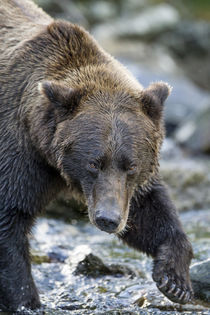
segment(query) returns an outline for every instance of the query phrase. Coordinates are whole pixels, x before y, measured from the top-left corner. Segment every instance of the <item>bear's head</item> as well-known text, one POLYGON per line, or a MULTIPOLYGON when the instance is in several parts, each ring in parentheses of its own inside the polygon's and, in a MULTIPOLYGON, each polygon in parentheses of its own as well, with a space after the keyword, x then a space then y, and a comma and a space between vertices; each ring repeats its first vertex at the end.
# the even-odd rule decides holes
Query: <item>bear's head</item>
POLYGON ((48 159, 54 164, 68 184, 83 193, 87 204, 90 221, 102 230, 111 233, 119 233, 125 228, 127 221, 130 201, 136 189, 146 189, 157 174, 159 149, 164 135, 163 119, 162 118, 163 104, 170 91, 169 86, 162 82, 152 84, 146 89, 130 95, 125 91, 100 89, 91 91, 83 89, 72 89, 54 82, 47 82, 41 83, 41 91, 48 110, 46 115, 47 129, 52 128, 54 132, 49 144, 51 148, 48 159))

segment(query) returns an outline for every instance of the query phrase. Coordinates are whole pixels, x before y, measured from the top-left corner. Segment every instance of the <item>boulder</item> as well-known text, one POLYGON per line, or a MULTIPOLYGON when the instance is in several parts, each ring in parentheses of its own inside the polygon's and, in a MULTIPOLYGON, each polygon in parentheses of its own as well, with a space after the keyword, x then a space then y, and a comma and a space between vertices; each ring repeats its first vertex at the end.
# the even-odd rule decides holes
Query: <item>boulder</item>
POLYGON ((190 21, 184 20, 179 23, 171 30, 161 35, 158 41, 163 45, 169 48, 178 62, 185 72, 188 77, 192 79, 195 83, 206 90, 210 90, 210 65, 209 61, 210 57, 210 23, 202 21, 190 21))
POLYGON ((210 154, 210 105, 209 105, 201 111, 199 111, 195 117, 191 119, 186 120, 186 122, 182 123, 180 127, 176 132, 175 134, 175 138, 178 143, 186 147, 192 151, 196 152, 200 153, 199 152, 203 153, 210 154))
POLYGON ((124 276, 128 275, 132 276, 132 277, 137 275, 135 272, 126 266, 125 265, 113 264, 108 265, 103 262, 102 259, 92 253, 86 255, 84 259, 78 262, 77 266, 74 273, 77 275, 77 274, 81 274, 85 275, 89 277, 93 277, 93 278, 107 275, 118 276, 124 276))
POLYGON ((93 253, 91 248, 86 245, 80 245, 75 248, 69 256, 69 257, 66 261, 71 267, 74 271, 75 276, 81 274, 90 277, 95 278, 108 275, 117 276, 115 277, 124 276, 129 276, 133 277, 138 275, 142 276, 142 272, 138 273, 125 265, 115 264, 109 264, 105 263, 102 259, 93 253))
POLYGON ((202 300, 206 302, 210 302, 210 258, 206 260, 195 264, 190 268, 190 274, 194 292, 195 296, 195 298, 202 300))
POLYGON ((195 209, 210 209, 210 196, 209 192, 210 182, 210 162, 203 160, 196 160, 185 158, 178 157, 177 159, 162 159, 160 162, 160 173, 168 187, 170 195, 176 206, 179 211, 183 211, 195 209))
POLYGON ((189 56, 202 57, 208 55, 210 51, 210 44, 209 40, 210 34, 210 22, 198 21, 184 20, 179 23, 171 30, 165 33, 161 36, 160 41, 162 43, 166 46, 172 51, 173 51, 176 56, 180 58, 188 58, 189 56))
POLYGON ((160 155, 161 159, 165 160, 165 161, 177 159, 181 159, 184 157, 184 153, 174 141, 173 139, 169 138, 165 138, 162 145, 160 155))

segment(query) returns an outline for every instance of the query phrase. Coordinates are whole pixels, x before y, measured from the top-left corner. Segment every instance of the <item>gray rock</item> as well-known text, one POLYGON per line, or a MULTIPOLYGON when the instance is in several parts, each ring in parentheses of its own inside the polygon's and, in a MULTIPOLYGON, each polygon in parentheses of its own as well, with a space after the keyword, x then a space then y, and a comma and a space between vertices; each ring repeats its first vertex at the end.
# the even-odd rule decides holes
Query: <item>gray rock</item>
POLYGON ((185 77, 182 77, 175 77, 168 80, 173 88, 172 92, 166 103, 165 112, 165 119, 166 123, 173 125, 176 127, 182 124, 184 124, 189 117, 193 117, 206 107, 205 103, 210 95, 197 87, 185 77))
POLYGON ((210 302, 210 258, 206 260, 195 264, 190 268, 190 274, 193 287, 195 296, 195 298, 203 300, 206 302, 210 302))
POLYGON ((191 150, 197 152, 208 153, 209 155, 210 151, 210 105, 209 105, 195 116, 194 118, 188 120, 182 124, 175 134, 175 138, 177 142, 185 146, 191 150))
POLYGON ((201 21, 197 22, 193 21, 180 21, 173 30, 164 34, 159 38, 159 42, 166 46, 171 50, 174 55, 176 59, 183 68, 188 76, 197 84, 201 87, 210 90, 210 65, 209 61, 210 57, 210 23, 201 21))
POLYGON ((209 40, 210 36, 210 23, 202 21, 197 22, 195 21, 181 21, 172 30, 162 35, 160 39, 161 43, 162 43, 171 49, 178 57, 183 58, 187 58, 191 55, 200 57, 210 53, 210 44, 209 40))
POLYGON ((89 277, 94 277, 92 278, 108 275, 121 276, 125 275, 136 276, 137 274, 132 270, 126 266, 125 265, 113 264, 108 265, 103 262, 102 259, 95 255, 91 253, 87 255, 86 255, 84 259, 78 262, 77 266, 74 273, 77 274, 75 275, 81 274, 85 275, 89 277))
POLYGON ((109 24, 108 23, 100 25, 93 29, 93 34, 98 38, 104 37, 106 38, 113 37, 117 38, 121 37, 126 38, 130 38, 151 39, 172 28, 179 22, 179 15, 176 9, 171 6, 167 4, 161 4, 153 7, 147 8, 141 12, 136 14, 132 16, 122 16, 116 20, 109 24))
POLYGON ((171 160, 160 160, 160 171, 163 178, 168 187, 170 195, 176 206, 179 211, 183 211, 195 209, 206 209, 210 208, 210 196, 209 192, 210 182, 210 162, 203 160, 196 160, 188 159, 179 158, 171 160))
POLYGON ((182 151, 174 141, 173 139, 167 138, 166 138, 163 143, 161 150, 160 155, 163 160, 168 160, 179 159, 184 157, 184 153, 182 151))
POLYGON ((80 245, 75 248, 69 256, 69 257, 66 261, 71 267, 75 271, 73 271, 76 276, 81 274, 90 277, 95 278, 108 275, 117 276, 128 276, 128 275, 133 277, 137 275, 143 277, 143 272, 137 272, 125 265, 115 264, 106 264, 101 258, 94 254, 89 246, 85 245, 80 245))

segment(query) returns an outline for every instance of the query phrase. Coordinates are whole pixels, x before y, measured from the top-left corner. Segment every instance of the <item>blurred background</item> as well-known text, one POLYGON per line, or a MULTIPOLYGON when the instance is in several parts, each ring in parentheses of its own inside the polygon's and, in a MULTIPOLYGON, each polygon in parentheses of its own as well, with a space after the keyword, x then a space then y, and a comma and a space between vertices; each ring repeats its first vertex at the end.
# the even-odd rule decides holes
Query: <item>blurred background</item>
POLYGON ((134 314, 146 314, 158 311, 161 314, 177 314, 177 310, 186 314, 210 314, 210 224, 210 0, 170 0, 166 1, 154 0, 38 0, 34 1, 53 17, 70 21, 84 26, 106 50, 123 63, 146 88, 150 82, 162 80, 167 82, 174 88, 166 103, 165 110, 166 138, 161 153, 161 174, 168 186, 170 194, 178 209, 185 229, 193 245, 195 256, 191 273, 197 301, 195 305, 189 305, 182 308, 173 305, 158 292, 151 279, 151 260, 143 255, 119 243, 115 238, 97 230, 88 223, 87 216, 79 215, 86 211, 84 206, 74 201, 67 195, 62 195, 48 207, 47 214, 50 219, 40 218, 35 233, 35 237, 32 241, 35 279, 44 293, 42 297, 50 309, 54 308, 53 314, 64 314, 65 309, 74 314, 134 314))

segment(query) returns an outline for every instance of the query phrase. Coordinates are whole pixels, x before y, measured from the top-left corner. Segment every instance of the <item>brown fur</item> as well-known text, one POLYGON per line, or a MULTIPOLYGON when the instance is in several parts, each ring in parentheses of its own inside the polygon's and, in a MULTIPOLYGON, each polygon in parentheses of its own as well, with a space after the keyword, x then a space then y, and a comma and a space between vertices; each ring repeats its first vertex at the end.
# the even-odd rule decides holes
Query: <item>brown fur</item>
MULTIPOLYGON (((159 105, 154 104, 154 111, 150 104, 151 95, 142 92, 142 87, 124 67, 102 49, 86 31, 77 25, 61 21, 55 22, 49 17, 38 9, 30 2, 14 1, 7 1, 8 7, 4 6, 1 32, 3 57, 0 61, 2 65, 0 75, 5 78, 5 90, 2 91, 6 100, 11 99, 14 105, 15 95, 20 95, 22 99, 18 102, 21 124, 31 130, 31 137, 35 146, 39 148, 45 156, 49 157, 49 128, 42 125, 42 115, 44 115, 41 92, 37 88, 38 84, 45 80, 55 82, 65 87, 69 87, 87 95, 89 99, 93 99, 98 104, 98 108, 93 107, 92 111, 106 111, 105 119, 109 120, 113 110, 117 107, 121 110, 122 105, 135 113, 139 114, 142 105, 142 117, 149 134, 154 128, 154 139, 151 143, 158 157, 158 153, 163 136, 162 125, 156 123, 145 116, 151 109, 152 113, 151 118, 156 115, 159 122, 159 105), (110 95, 111 103, 104 105, 100 93, 106 92, 110 95), (118 93, 119 97, 114 105, 112 97, 118 93), (11 37, 16 39, 10 48, 11 37), (9 11, 10 19, 4 18, 9 11), (39 132, 40 127, 43 131, 41 136, 39 132), (26 14, 30 6, 30 15, 26 14), (127 97, 127 105, 124 98, 127 97)), ((157 160, 152 170, 152 174, 156 173, 157 160)), ((159 85, 154 83, 153 88, 159 91, 159 85)), ((165 84, 165 94, 164 99, 168 94, 168 89, 165 84)), ((86 109, 88 105, 89 101, 84 104, 86 109)), ((81 102, 80 111, 84 110, 81 102)), ((56 161, 49 161, 52 165, 56 161)))
MULTIPOLYGON (((125 92, 129 97, 139 101, 139 106, 128 103, 127 106, 132 107, 131 110, 138 112, 141 105, 141 99, 144 100, 141 95, 142 87, 125 68, 112 57, 104 51, 86 31, 80 27, 63 21, 55 22, 32 3, 29 1, 19 1, 6 0, 6 6, 2 4, 2 8, 0 12, 1 22, 0 36, 1 38, 1 49, 2 57, 0 61, 1 67, 0 74, 6 84, 2 87, 5 100, 12 99, 14 105, 14 101, 15 95, 21 95, 21 102, 18 101, 19 110, 23 113, 21 120, 23 124, 28 126, 35 122, 39 124, 42 113, 40 106, 42 96, 37 88, 38 84, 45 80, 52 81, 70 88, 88 92, 89 98, 94 92, 94 96, 97 102, 97 92, 99 95, 99 106, 101 102, 100 92, 106 91, 111 95, 117 92, 125 92), (30 14, 27 13, 30 7, 30 14)), ((155 128, 158 135, 157 141, 163 137, 161 128, 155 128)), ((153 122, 149 120, 146 126, 150 131, 153 122)), ((36 137, 36 146, 38 141, 40 146, 46 139, 39 140, 36 137)), ((121 101, 119 98, 118 104, 113 105, 121 107, 121 101)), ((158 152, 160 146, 158 143, 156 149, 158 152)), ((38 130, 44 126, 36 126, 38 130)), ((113 108, 110 106, 107 110, 107 112, 113 108)), ((32 138, 36 132, 33 130, 32 138)), ((34 126, 29 126, 33 129, 34 126)))
POLYGON ((151 255, 156 258, 156 270, 154 267, 154 279, 162 279, 164 272, 170 273, 168 285, 161 289, 169 298, 180 303, 188 301, 191 295, 188 271, 191 254, 191 249, 183 232, 173 207, 163 185, 159 182, 158 167, 158 156, 164 133, 162 114, 164 102, 170 92, 169 86, 162 82, 152 84, 146 89, 117 61, 102 49, 87 31, 76 25, 62 21, 55 21, 28 0, 0 0, 0 201, 0 308, 14 310, 21 305, 36 308, 41 304, 31 275, 27 235, 31 228, 34 218, 60 190, 68 188, 86 201, 91 222, 108 233, 118 233, 121 238, 130 245, 151 255), (172 280, 176 281, 184 269, 185 276, 176 283, 182 287, 182 299, 168 293, 172 280), (173 263, 173 248, 177 249, 183 243, 183 257, 177 266, 165 267, 173 263), (164 248, 169 248, 168 256, 164 248), (4 283, 7 277, 7 288, 4 283), (183 293, 183 288, 189 291, 183 293))

